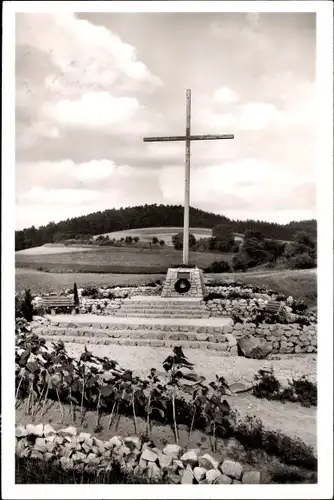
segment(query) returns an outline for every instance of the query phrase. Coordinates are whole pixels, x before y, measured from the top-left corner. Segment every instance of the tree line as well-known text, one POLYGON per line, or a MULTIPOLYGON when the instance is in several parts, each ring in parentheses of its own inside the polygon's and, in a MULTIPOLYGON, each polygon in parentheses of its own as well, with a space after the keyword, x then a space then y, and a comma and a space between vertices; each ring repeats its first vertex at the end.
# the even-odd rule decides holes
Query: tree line
MULTIPOLYGON (((38 227, 32 226, 23 230, 15 231, 15 251, 56 242, 72 239, 88 239, 94 235, 137 228, 183 226, 184 209, 182 205, 160 205, 154 204, 116 209, 111 209, 65 220, 57 223, 51 222, 47 225, 38 227)), ((260 231, 265 238, 289 241, 297 231, 306 231, 311 237, 316 237, 317 228, 316 220, 310 220, 297 222, 293 221, 285 225, 256 220, 231 220, 225 216, 212 213, 190 207, 190 226, 211 229, 223 224, 225 234, 232 232, 244 234, 248 230, 260 231)))

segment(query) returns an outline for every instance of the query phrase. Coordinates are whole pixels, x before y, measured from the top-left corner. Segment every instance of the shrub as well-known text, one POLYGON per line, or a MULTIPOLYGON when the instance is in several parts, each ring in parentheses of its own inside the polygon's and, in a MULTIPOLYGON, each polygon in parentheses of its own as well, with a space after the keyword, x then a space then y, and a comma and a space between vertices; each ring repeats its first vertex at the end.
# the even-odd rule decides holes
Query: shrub
POLYGON ((304 406, 317 406, 317 385, 312 382, 308 380, 304 376, 299 379, 293 379, 292 384, 291 384, 298 399, 297 400, 304 406))
POLYGON ((301 313, 307 310, 308 306, 307 305, 304 301, 300 300, 297 301, 295 300, 292 305, 292 309, 293 313, 301 313))
POLYGON ((33 313, 34 311, 32 301, 32 296, 30 290, 31 289, 26 289, 23 296, 17 295, 15 297, 15 317, 18 318, 23 318, 30 322, 33 318, 33 313))
POLYGON ((271 370, 266 370, 262 369, 256 374, 254 378, 256 383, 253 387, 253 395, 259 398, 273 399, 277 398, 281 387, 279 382, 276 378, 273 373, 273 368, 269 369, 271 370))
POLYGON ((283 403, 288 401, 291 402, 299 402, 303 407, 317 406, 317 386, 312 382, 303 377, 289 381, 289 386, 284 389, 274 375, 272 367, 270 370, 265 370, 261 369, 254 377, 256 383, 253 386, 252 392, 255 397, 271 400, 278 400, 283 403))
POLYGON ((301 469, 295 466, 278 463, 276 463, 269 467, 268 471, 271 477, 271 482, 278 484, 304 484, 317 483, 317 472, 313 471, 309 471, 301 469))
POLYGON ((165 241, 164 240, 160 240, 159 243, 162 248, 165 244, 165 241))
MULTIPOLYGON (((182 250, 183 248, 183 232, 180 232, 175 235, 172 236, 172 241, 173 245, 176 250, 182 250)), ((196 239, 194 235, 191 233, 189 233, 189 248, 193 248, 194 247, 196 243, 196 239)))
POLYGON ((74 306, 76 310, 77 311, 78 311, 79 305, 79 299, 77 285, 78 284, 74 283, 73 291, 74 297, 74 306))
POLYGON ((216 299, 221 299, 226 298, 221 293, 215 292, 211 292, 204 296, 204 301, 208 301, 216 299))
POLYGON ((243 420, 238 423, 235 432, 235 437, 244 445, 246 449, 262 449, 270 455, 273 455, 278 457, 287 464, 299 466, 312 470, 317 470, 317 460, 314 455, 312 447, 306 444, 299 438, 295 439, 283 434, 278 431, 266 430, 263 426, 262 421, 256 417, 247 415, 243 420))
POLYGON ((99 292, 97 288, 92 286, 87 286, 87 287, 83 289, 82 294, 83 297, 90 297, 94 299, 96 299, 98 296, 99 292))
POLYGON ((227 262, 223 260, 219 261, 215 261, 208 266, 205 270, 205 272, 210 273, 221 273, 230 272, 231 270, 230 266, 229 266, 228 262, 227 262))
POLYGON ((153 244, 157 244, 159 241, 157 237, 155 236, 152 237, 152 242, 153 244))
POLYGON ((240 252, 239 252, 233 256, 232 262, 232 266, 234 271, 245 271, 247 270, 249 266, 248 264, 248 260, 245 255, 241 250, 240 252))
POLYGON ((301 253, 303 254, 296 255, 292 257, 288 260, 289 266, 293 269, 310 269, 316 267, 316 263, 315 259, 311 257, 308 253, 301 253))

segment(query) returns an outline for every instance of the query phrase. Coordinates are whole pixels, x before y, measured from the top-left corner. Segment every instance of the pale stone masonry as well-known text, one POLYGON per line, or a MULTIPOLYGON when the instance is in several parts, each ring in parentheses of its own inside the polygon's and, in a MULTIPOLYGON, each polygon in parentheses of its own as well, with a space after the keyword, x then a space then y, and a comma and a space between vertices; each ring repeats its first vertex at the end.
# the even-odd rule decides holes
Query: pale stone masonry
POLYGON ((167 274, 161 296, 164 297, 181 298, 179 297, 188 298, 198 298, 203 299, 205 293, 205 289, 203 271, 198 268, 169 268, 167 274), (180 294, 175 289, 175 285, 179 279, 186 279, 190 284, 190 288, 187 292, 180 294))

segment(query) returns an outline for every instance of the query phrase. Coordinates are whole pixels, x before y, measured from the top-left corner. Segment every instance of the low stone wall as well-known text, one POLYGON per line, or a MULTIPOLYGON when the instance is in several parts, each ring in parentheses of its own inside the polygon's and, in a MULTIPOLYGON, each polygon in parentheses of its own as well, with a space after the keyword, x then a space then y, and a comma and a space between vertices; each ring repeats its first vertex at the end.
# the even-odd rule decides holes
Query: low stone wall
POLYGON ((125 300, 120 298, 116 299, 106 299, 108 298, 100 299, 94 299, 82 297, 80 300, 80 305, 79 310, 80 314, 87 314, 85 313, 100 315, 109 316, 113 316, 115 311, 119 309, 125 300))
POLYGON ((261 324, 257 326, 251 323, 236 323, 233 327, 225 326, 223 331, 232 335, 237 340, 245 335, 249 334, 264 339, 272 345, 272 354, 286 354, 317 353, 317 327, 313 324, 308 326, 297 324, 261 324))
POLYGON ((129 437, 113 436, 110 440, 105 442, 87 433, 78 433, 76 427, 70 427, 56 431, 48 424, 30 424, 16 427, 16 456, 44 460, 56 460, 64 470, 72 470, 92 472, 102 470, 106 472, 110 471, 115 463, 126 472, 144 476, 150 479, 159 481, 165 474, 170 482, 177 484, 258 484, 262 481, 259 470, 244 471, 241 463, 226 459, 217 461, 208 453, 203 454, 198 448, 186 451, 176 444, 169 444, 162 450, 142 442, 138 436, 129 437))

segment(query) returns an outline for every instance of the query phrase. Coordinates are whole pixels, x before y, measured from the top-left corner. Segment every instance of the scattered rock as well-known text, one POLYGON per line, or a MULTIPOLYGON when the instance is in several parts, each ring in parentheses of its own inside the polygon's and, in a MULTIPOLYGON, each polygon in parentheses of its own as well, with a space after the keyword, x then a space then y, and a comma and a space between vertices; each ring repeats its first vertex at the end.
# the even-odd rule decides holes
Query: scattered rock
POLYGON ((81 432, 77 438, 77 442, 83 442, 91 438, 91 434, 87 433, 85 433, 81 432))
POLYGON ((207 470, 205 468, 201 467, 195 467, 193 470, 193 474, 195 478, 198 482, 204 479, 206 475, 207 470))
POLYGON ((220 471, 216 469, 211 469, 206 472, 206 479, 209 484, 212 484, 217 481, 220 476, 222 475, 220 471))
POLYGON ((141 441, 137 436, 129 437, 124 438, 124 442, 128 448, 130 448, 131 451, 135 449, 136 449, 140 450, 141 446, 141 441))
POLYGON ((39 437, 43 437, 43 424, 34 425, 32 424, 27 424, 26 429, 26 430, 29 435, 34 435, 39 437))
POLYGON ((47 450, 47 443, 45 439, 43 438, 36 438, 35 444, 34 445, 34 449, 35 451, 39 451, 42 453, 46 452, 47 450))
POLYGON ((25 427, 23 426, 17 426, 15 430, 15 436, 18 438, 24 437, 28 435, 28 433, 25 427))
POLYGON ((229 388, 233 393, 240 393, 249 391, 252 389, 253 385, 252 383, 244 381, 240 382, 240 381, 230 385, 229 388))
POLYGON ((192 466, 193 466, 197 465, 198 461, 198 457, 200 453, 200 450, 196 449, 191 449, 182 455, 180 459, 181 459, 184 464, 189 464, 192 466))
POLYGON ((182 475, 181 484, 193 484, 194 476, 193 472, 189 469, 187 468, 183 473, 182 475))
POLYGON ((238 340, 238 346, 243 355, 247 358, 259 359, 263 359, 268 356, 272 349, 271 345, 263 339, 250 335, 246 335, 239 339, 238 340))
POLYGON ((78 451, 71 456, 73 457, 71 457, 74 462, 80 462, 85 460, 86 456, 85 454, 79 451, 78 451))
POLYGON ((159 458, 157 454, 151 450, 147 449, 142 453, 141 458, 149 462, 156 462, 158 459, 159 458))
POLYGON ((119 448, 123 443, 122 437, 120 436, 113 436, 110 440, 105 443, 105 447, 106 449, 119 448))
POLYGON ((245 471, 242 477, 242 483, 245 484, 260 484, 260 473, 261 472, 253 470, 255 471, 245 471))
POLYGON ((210 455, 208 454, 204 454, 198 458, 198 462, 199 466, 204 468, 207 470, 214 469, 218 469, 218 467, 219 463, 210 455))
POLYGON ((172 464, 172 460, 173 460, 171 456, 169 455, 165 455, 164 453, 160 453, 159 456, 159 463, 161 468, 166 468, 171 466, 172 464))
POLYGON ((116 452, 115 450, 116 456, 121 457, 128 456, 131 452, 130 448, 124 445, 123 445, 118 448, 116 448, 116 452))
POLYGON ((181 448, 179 445, 173 444, 169 444, 163 449, 163 453, 170 456, 174 459, 178 459, 181 453, 181 448))
POLYGON ((69 436, 76 436, 77 434, 77 429, 75 427, 71 426, 64 429, 60 429, 58 432, 59 435, 62 436, 66 437, 69 436))
POLYGON ((30 454, 30 458, 39 460, 43 460, 43 453, 37 450, 32 450, 30 454))
POLYGON ((171 474, 169 477, 169 481, 173 484, 180 484, 181 477, 179 475, 175 474, 171 474))
POLYGON ((66 457, 61 457, 60 460, 61 465, 64 470, 68 470, 72 469, 74 465, 73 460, 70 459, 66 457))
POLYGON ((157 480, 158 479, 160 478, 161 474, 161 472, 157 464, 152 461, 149 461, 147 465, 147 474, 148 478, 157 480))
POLYGON ((185 468, 183 462, 180 460, 173 460, 173 461, 172 465, 174 470, 176 471, 180 469, 184 470, 183 469, 185 468))
POLYGON ((44 436, 46 437, 54 435, 56 435, 56 431, 55 430, 51 425, 47 424, 45 425, 44 426, 44 436))
POLYGON ((217 478, 216 483, 219 484, 231 484, 232 482, 232 478, 229 477, 224 474, 222 474, 217 478))
POLYGON ((242 475, 243 469, 242 465, 240 463, 233 461, 229 460, 225 460, 222 464, 220 468, 223 473, 224 474, 235 479, 240 479, 242 475))

